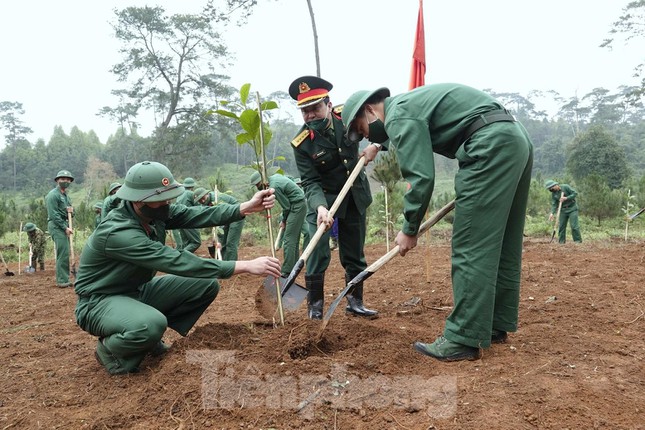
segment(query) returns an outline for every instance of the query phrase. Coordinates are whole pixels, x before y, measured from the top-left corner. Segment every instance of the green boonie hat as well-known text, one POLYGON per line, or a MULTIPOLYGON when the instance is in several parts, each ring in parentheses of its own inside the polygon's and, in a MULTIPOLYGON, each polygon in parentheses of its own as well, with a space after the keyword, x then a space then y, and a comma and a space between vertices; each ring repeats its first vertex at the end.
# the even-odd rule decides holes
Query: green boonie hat
POLYGON ((251 185, 256 186, 260 183, 262 178, 260 173, 256 171, 251 176, 250 181, 251 185))
POLYGON ((559 183, 555 181, 551 180, 547 180, 545 183, 545 188, 548 189, 549 189, 557 185, 559 185, 559 183))
POLYGON ((72 174, 67 170, 60 170, 54 179, 54 181, 56 181, 60 178, 63 177, 70 178, 72 183, 74 180, 74 178, 72 174))
POLYGON ((373 91, 364 90, 358 91, 351 95, 344 104, 341 115, 342 122, 346 130, 349 130, 350 126, 358 112, 368 99, 374 95, 379 95, 383 97, 390 97, 390 89, 383 87, 373 91))
POLYGON ((183 182, 183 186, 186 188, 193 188, 197 185, 196 184, 195 180, 191 177, 186 177, 183 182))
POLYGON ((118 182, 115 182, 109 185, 108 194, 112 194, 114 192, 119 188, 123 185, 122 184, 118 182))
POLYGON ((36 230, 37 227, 36 226, 34 223, 26 223, 23 227, 23 231, 30 232, 36 230))
POLYGON ((135 202, 159 202, 174 199, 182 195, 185 190, 183 186, 175 180, 169 169, 164 165, 160 163, 152 161, 145 161, 136 164, 129 169, 126 175, 124 183, 115 195, 123 200, 135 202))
POLYGON ((198 187, 200 188, 195 189, 193 198, 195 203, 202 199, 202 198, 208 194, 208 190, 202 187, 198 187))

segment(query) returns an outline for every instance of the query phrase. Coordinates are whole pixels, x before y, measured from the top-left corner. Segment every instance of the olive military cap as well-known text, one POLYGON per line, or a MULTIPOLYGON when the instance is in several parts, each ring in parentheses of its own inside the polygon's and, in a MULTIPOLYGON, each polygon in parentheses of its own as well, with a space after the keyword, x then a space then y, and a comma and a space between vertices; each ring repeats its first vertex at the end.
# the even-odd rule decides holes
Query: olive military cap
POLYGON ((29 232, 33 231, 37 228, 35 224, 33 223, 26 223, 23 228, 23 231, 29 232))
POLYGON ((358 112, 361 109, 368 99, 375 95, 378 95, 382 97, 390 97, 390 92, 388 88, 383 87, 373 91, 362 90, 356 92, 349 97, 345 103, 341 114, 341 118, 344 126, 349 132, 350 127, 358 112))
POLYGON ((545 188, 548 189, 549 189, 557 185, 559 185, 559 183, 555 181, 551 180, 547 180, 545 183, 545 188))
POLYGON ((183 182, 183 186, 186 188, 193 188, 197 185, 196 184, 195 180, 191 177, 186 177, 183 182))
POLYGON ((208 191, 204 188, 202 187, 200 187, 194 190, 194 197, 193 195, 194 202, 199 202, 203 197, 207 195, 208 191))
POLYGON ((57 181, 58 179, 63 177, 70 178, 72 183, 74 180, 74 178, 70 171, 66 170, 60 170, 54 179, 54 181, 57 181))
POLYGON ((175 180, 169 169, 164 165, 160 163, 152 161, 146 161, 136 164, 129 169, 126 175, 124 183, 115 195, 125 201, 142 202, 157 202, 175 199, 186 191, 183 186, 175 180))

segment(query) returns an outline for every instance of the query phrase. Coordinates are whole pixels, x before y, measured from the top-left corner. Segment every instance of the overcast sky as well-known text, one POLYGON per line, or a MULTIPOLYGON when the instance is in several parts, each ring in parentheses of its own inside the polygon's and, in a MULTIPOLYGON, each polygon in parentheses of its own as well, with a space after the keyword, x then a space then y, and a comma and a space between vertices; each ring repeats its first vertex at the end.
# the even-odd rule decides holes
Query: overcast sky
MULTIPOLYGON (((599 47, 629 0, 550 0, 532 1, 510 0, 424 0, 427 69, 426 82, 459 82, 483 89, 526 94, 531 90, 556 90, 563 96, 584 95, 598 86, 614 91, 622 84, 637 85, 632 69, 643 60, 644 43, 616 44, 613 51, 599 47)), ((68 134, 74 124, 84 131, 94 130, 104 144, 117 125, 95 115, 101 107, 116 104, 109 91, 119 86, 109 68, 119 61, 118 45, 109 22, 114 21, 114 9, 130 6, 161 5, 170 13, 197 13, 204 4, 204 0, 56 0, 2 1, 0 7, 1 66, 0 71, 0 101, 21 102, 26 112, 22 119, 35 132, 28 138, 34 143, 39 137, 48 141, 56 125, 61 125, 68 134)), ((388 86, 394 94, 407 91, 419 0, 376 1, 372 0, 312 0, 319 38, 322 76, 333 83, 332 101, 338 105, 356 90, 388 86)), ((244 27, 233 29, 226 34, 227 45, 235 55, 235 66, 228 71, 232 85, 238 87, 247 82, 262 95, 287 88, 295 77, 316 73, 312 31, 306 0, 259 0, 260 4, 244 27)), ((154 125, 152 120, 142 119, 142 135, 148 135, 154 125)))

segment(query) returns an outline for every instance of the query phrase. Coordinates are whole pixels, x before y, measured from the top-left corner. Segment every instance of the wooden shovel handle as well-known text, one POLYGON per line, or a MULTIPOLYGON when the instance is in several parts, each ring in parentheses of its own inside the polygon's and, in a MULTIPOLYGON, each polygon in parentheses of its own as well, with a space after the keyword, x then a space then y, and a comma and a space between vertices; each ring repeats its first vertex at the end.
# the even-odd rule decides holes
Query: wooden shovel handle
MULTIPOLYGON (((358 176, 364 167, 365 155, 358 160, 358 161, 335 200, 328 212, 329 217, 333 218, 336 212, 358 176)), ((322 222, 318 227, 316 232, 310 241, 308 245, 301 255, 299 259, 306 261, 307 259, 313 251, 321 237, 322 237, 326 230, 326 225, 322 222)))

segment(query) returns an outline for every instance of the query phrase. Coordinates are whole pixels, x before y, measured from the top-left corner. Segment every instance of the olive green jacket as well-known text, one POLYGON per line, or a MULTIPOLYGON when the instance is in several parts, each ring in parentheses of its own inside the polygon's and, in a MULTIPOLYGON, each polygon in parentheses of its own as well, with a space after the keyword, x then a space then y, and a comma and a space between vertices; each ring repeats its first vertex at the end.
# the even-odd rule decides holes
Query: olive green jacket
POLYGON ((117 197, 114 193, 113 195, 108 195, 103 201, 101 213, 101 220, 104 220, 111 211, 121 205, 122 201, 121 199, 117 197))
POLYGON ((282 221, 286 221, 291 210, 295 207, 301 205, 304 207, 305 203, 305 196, 303 190, 293 181, 286 176, 279 174, 275 174, 269 177, 269 187, 275 189, 275 197, 277 201, 282 209, 282 221))
POLYGON ((563 192, 567 200, 564 201, 562 205, 562 209, 565 213, 569 213, 578 209, 576 198, 578 194, 574 189, 567 184, 559 184, 561 190, 551 192, 551 212, 554 216, 556 214, 559 204, 559 200, 563 192))
POLYGON ((136 214, 130 202, 125 202, 122 206, 112 211, 110 217, 102 222, 89 238, 82 252, 75 288, 76 293, 80 296, 89 296, 95 294, 133 294, 138 290, 139 286, 151 280, 158 271, 175 275, 196 278, 227 278, 233 275, 236 261, 223 261, 212 259, 203 259, 191 253, 179 251, 165 245, 166 229, 197 228, 220 225, 243 219, 238 205, 220 205, 212 207, 188 207, 177 204, 170 204, 170 218, 166 221, 155 221, 151 223, 144 223, 136 214))
MULTIPOLYGON (((309 209, 315 212, 319 206, 330 208, 359 160, 359 144, 350 142, 345 138, 342 122, 335 111, 332 115, 332 126, 322 136, 319 132, 311 130, 304 124, 299 133, 291 142, 309 209)), ((368 178, 363 168, 349 191, 360 213, 364 214, 372 201, 368 178)), ((337 217, 344 218, 348 200, 346 196, 336 213, 337 217)))
POLYGON ((47 213, 48 216, 47 221, 53 223, 56 228, 64 231, 69 226, 68 221, 67 208, 72 206, 71 200, 68 194, 61 192, 60 186, 57 186, 48 193, 45 198, 47 213))
POLYGON ((398 95, 386 98, 384 103, 385 113, 385 129, 390 139, 383 145, 396 151, 403 178, 408 182, 409 188, 404 197, 404 215, 405 219, 402 230, 405 234, 416 235, 422 222, 434 189, 435 173, 434 152, 454 159, 462 144, 464 130, 480 115, 489 111, 504 108, 492 96, 461 84, 432 84, 398 95))

